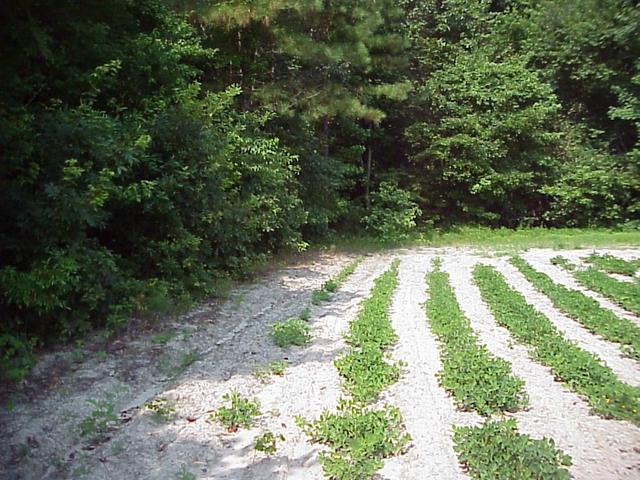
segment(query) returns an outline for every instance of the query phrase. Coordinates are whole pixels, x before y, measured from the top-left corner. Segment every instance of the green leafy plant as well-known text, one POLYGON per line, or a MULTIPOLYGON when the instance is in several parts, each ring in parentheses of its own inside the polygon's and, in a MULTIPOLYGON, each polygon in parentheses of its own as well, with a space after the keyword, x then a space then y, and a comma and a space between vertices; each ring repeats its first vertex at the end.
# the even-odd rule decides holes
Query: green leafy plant
POLYGON ((277 360, 268 363, 268 364, 256 367, 253 371, 253 375, 260 380, 264 380, 271 375, 283 376, 288 363, 283 360, 277 360))
POLYGON ((153 335, 150 339, 152 343, 160 345, 165 345, 178 335, 175 331, 167 331, 165 332, 160 333, 153 335))
POLYGON ((226 427, 229 432, 236 432, 240 427, 249 428, 253 426, 256 418, 260 415, 260 405, 257 399, 248 400, 244 398, 236 391, 232 391, 223 396, 223 401, 230 402, 230 406, 224 406, 219 408, 216 412, 211 415, 211 419, 219 421, 226 427))
POLYGON ((640 359, 640 328, 631 321, 617 316, 611 311, 600 306, 597 301, 578 291, 570 289, 554 282, 545 274, 537 271, 521 258, 516 256, 511 259, 511 263, 518 268, 523 275, 539 290, 550 298, 554 305, 572 318, 578 321, 591 331, 610 341, 620 343, 624 352, 633 358, 640 359))
POLYGON ((275 453, 277 449, 277 440, 284 441, 284 436, 281 434, 276 436, 273 432, 267 431, 257 437, 255 441, 254 446, 255 450, 262 452, 268 455, 271 455, 275 453))
POLYGON ((82 420, 79 426, 81 437, 89 437, 94 441, 100 441, 104 439, 112 426, 119 420, 115 412, 115 407, 112 402, 105 400, 95 400, 91 399, 86 402, 94 407, 93 411, 86 417, 82 420))
POLYGON ((459 407, 465 410, 473 410, 482 415, 489 415, 506 411, 514 412, 527 404, 527 397, 524 391, 524 382, 513 375, 510 366, 506 361, 492 356, 484 345, 479 345, 468 320, 460 309, 449 283, 448 275, 440 271, 436 262, 436 269, 427 275, 428 292, 429 296, 425 306, 432 331, 439 339, 443 368, 439 375, 441 385, 452 394, 459 407))
POLYGON ((153 413, 153 418, 157 421, 169 421, 174 417, 175 413, 175 408, 170 405, 166 398, 162 397, 158 397, 144 404, 145 408, 153 413))
POLYGON ((410 440, 403 427, 401 414, 396 407, 386 406, 380 409, 370 409, 361 403, 341 400, 336 413, 323 412, 317 420, 309 422, 299 418, 295 421, 313 441, 329 446, 331 450, 321 454, 321 461, 326 478, 339 480, 370 479, 377 470, 382 467, 383 459, 400 453, 410 440))
POLYGON ((184 463, 176 473, 176 476, 177 480, 196 480, 196 475, 189 471, 186 465, 184 463))
POLYGON ((592 267, 581 269, 572 264, 562 257, 554 257, 551 261, 555 264, 562 267, 571 272, 578 282, 584 286, 601 294, 610 299, 622 307, 636 314, 640 314, 640 281, 629 282, 621 281, 615 279, 603 272, 592 267))
POLYGON ((311 339, 310 330, 308 323, 298 318, 292 318, 286 321, 277 322, 272 325, 271 330, 271 336, 278 347, 287 347, 293 345, 302 346, 310 342, 311 339))
POLYGON ((480 427, 454 427, 454 445, 461 461, 472 479, 548 480, 568 480, 572 477, 566 467, 572 464, 570 457, 555 447, 553 440, 546 438, 539 440, 518 433, 515 420, 511 419, 506 421, 486 422, 480 427))
POLYGON ((581 349, 573 343, 566 340, 547 318, 526 302, 525 298, 509 286, 500 273, 491 267, 484 265, 477 265, 473 272, 473 277, 480 290, 482 297, 492 312, 498 324, 508 328, 514 337, 524 343, 531 346, 534 357, 542 363, 550 367, 556 378, 566 383, 570 388, 583 396, 595 412, 606 418, 624 419, 640 425, 640 388, 630 386, 621 382, 613 372, 596 356, 581 349))

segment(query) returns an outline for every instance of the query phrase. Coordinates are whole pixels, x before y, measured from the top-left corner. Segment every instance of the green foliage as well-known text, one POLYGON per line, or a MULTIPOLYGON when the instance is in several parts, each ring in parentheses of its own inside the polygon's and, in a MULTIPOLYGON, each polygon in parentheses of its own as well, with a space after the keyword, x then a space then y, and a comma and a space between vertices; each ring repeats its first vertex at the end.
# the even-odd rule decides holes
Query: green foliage
POLYGON ((572 270, 573 275, 582 285, 603 295, 633 313, 640 314, 640 282, 637 280, 630 282, 620 281, 613 278, 604 272, 592 267, 584 269, 579 269, 562 259, 555 259, 557 264, 562 266, 567 269, 572 270))
POLYGON ((271 431, 267 431, 257 437, 255 441, 254 446, 255 450, 271 455, 275 453, 277 449, 277 443, 276 445, 277 439, 284 440, 284 436, 281 434, 277 436, 272 433, 271 431))
POLYGON ((390 357, 385 350, 395 342, 397 338, 388 316, 393 292, 397 284, 398 266, 398 261, 394 260, 390 269, 377 278, 370 297, 363 301, 357 316, 350 324, 346 339, 348 344, 352 346, 348 353, 336 359, 335 364, 339 372, 345 379, 347 388, 354 399, 364 402, 369 402, 375 399, 381 391, 399 379, 401 365, 397 363, 390 363, 390 357))
POLYGON ((166 398, 160 397, 152 400, 144 404, 145 409, 150 410, 153 414, 153 418, 157 421, 168 421, 172 419, 175 414, 175 409, 168 402, 166 398))
POLYGON ((223 396, 223 400, 232 404, 228 407, 224 406, 219 408, 215 413, 211 414, 211 419, 219 421, 227 428, 229 432, 233 432, 237 431, 239 427, 249 428, 254 425, 256 417, 260 416, 260 405, 257 399, 250 400, 243 398, 237 391, 233 391, 223 396))
MULTIPOLYGON (((611 311, 600 306, 598 302, 578 291, 567 288, 552 281, 546 274, 536 271, 520 257, 515 257, 510 260, 520 271, 536 288, 549 297, 555 306, 582 324, 591 331, 608 340, 620 343, 624 352, 633 358, 640 359, 640 327, 628 319, 620 318, 611 311)), ((606 259, 608 257, 595 257, 606 259)), ((620 266, 616 262, 614 266, 620 266)))
POLYGON ((397 241, 407 238, 410 231, 416 227, 416 219, 422 214, 417 204, 411 200, 411 194, 391 182, 382 182, 377 189, 371 196, 371 210, 361 219, 367 229, 384 241, 397 241))
POLYGON ((271 330, 271 336, 277 346, 284 348, 292 345, 301 346, 305 345, 311 341, 310 328, 308 323, 301 319, 297 318, 292 318, 286 321, 277 322, 272 325, 271 330))
POLYGON ((549 480, 568 480, 572 477, 565 467, 572 465, 571 458, 556 447, 552 439, 545 438, 537 440, 517 432, 517 426, 514 419, 486 423, 478 427, 455 427, 454 436, 455 449, 472 479, 549 480))
POLYGON ((105 439, 110 428, 117 422, 118 418, 115 412, 115 406, 112 402, 105 400, 89 400, 86 402, 95 408, 89 415, 82 420, 79 426, 81 437, 89 436, 92 441, 101 441, 105 439))
POLYGON ((283 376, 288 363, 283 360, 276 360, 264 365, 257 367, 253 370, 253 375, 260 380, 264 380, 271 375, 283 376))
POLYGON ((507 411, 514 412, 527 405, 527 397, 524 391, 524 382, 513 375, 510 366, 506 361, 492 356, 484 345, 479 344, 469 322, 460 309, 449 283, 448 275, 438 269, 427 275, 428 292, 429 296, 425 306, 432 331, 439 339, 443 368, 439 375, 441 385, 452 394, 457 403, 463 410, 474 411, 486 416, 507 411))
POLYGON ((331 298, 331 294, 335 293, 355 270, 362 260, 362 257, 358 257, 349 263, 338 272, 339 273, 322 284, 320 289, 312 292, 312 305, 319 305, 324 302, 329 300, 331 298))
POLYGON ((36 341, 34 338, 27 340, 21 337, 10 334, 0 334, 0 378, 12 382, 19 382, 24 378, 35 363, 33 352, 36 341))
POLYGON ((337 413, 324 412, 317 420, 310 422, 298 418, 297 423, 312 440, 331 447, 330 452, 322 452, 320 458, 326 478, 338 480, 371 479, 377 470, 382 467, 383 459, 401 452, 411 439, 404 431, 401 414, 396 407, 386 406, 380 409, 371 409, 358 402, 350 402, 342 400, 338 406, 337 413))
POLYGON ((640 268, 640 259, 632 260, 626 260, 607 254, 601 255, 593 253, 586 258, 586 262, 592 264, 596 269, 605 271, 609 273, 613 273, 633 277, 640 268))
POLYGON ((533 356, 542 363, 550 367, 555 377, 564 382, 573 390, 582 395, 595 412, 606 418, 626 419, 640 425, 640 389, 621 382, 611 370, 598 357, 581 349, 573 343, 566 340, 546 317, 529 304, 519 293, 509 287, 503 277, 490 266, 479 265, 474 268, 473 277, 481 292, 483 300, 487 303, 498 324, 508 328, 514 337, 523 343, 532 347, 533 356))

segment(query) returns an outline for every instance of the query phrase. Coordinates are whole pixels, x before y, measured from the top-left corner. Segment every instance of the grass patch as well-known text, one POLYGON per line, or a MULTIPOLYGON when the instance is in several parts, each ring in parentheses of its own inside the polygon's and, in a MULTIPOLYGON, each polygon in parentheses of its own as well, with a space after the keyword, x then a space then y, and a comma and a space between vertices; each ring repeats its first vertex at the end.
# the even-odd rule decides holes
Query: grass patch
POLYGON ((556 447, 552 439, 535 440, 528 436, 518 433, 515 419, 495 422, 485 422, 481 427, 454 427, 454 444, 460 460, 466 468, 471 478, 476 479, 547 480, 567 480, 571 478, 570 473, 565 467, 571 465, 571 458, 556 447))
POLYGON ((321 453, 320 460, 326 477, 338 480, 370 479, 383 465, 383 459, 400 453, 411 439, 404 431, 401 414, 397 408, 389 406, 374 410, 359 402, 350 402, 342 400, 335 414, 325 411, 315 422, 308 422, 301 418, 296 419, 298 426, 316 442, 329 446, 332 450, 321 453))
POLYGON ((566 383, 571 389, 584 396, 594 411, 606 418, 614 418, 628 420, 640 425, 640 389, 622 383, 615 375, 598 357, 581 349, 573 343, 566 340, 546 317, 528 304, 523 296, 509 287, 502 276, 490 266, 478 265, 473 272, 474 279, 497 322, 508 329, 520 341, 532 347, 535 358, 551 368, 556 378, 566 383))
POLYGON ((340 270, 338 274, 328 280, 322 285, 320 289, 313 291, 312 296, 312 304, 317 305, 329 300, 331 298, 331 294, 336 292, 346 280, 355 270, 362 260, 362 257, 358 257, 340 270))
POLYGON ((540 291, 550 298, 554 306, 579 322, 592 332, 599 335, 608 340, 621 344, 623 351, 632 358, 640 359, 640 328, 629 320, 617 317, 613 312, 600 306, 598 302, 580 292, 556 283, 547 275, 534 269, 522 257, 512 257, 511 262, 526 278, 532 284, 540 291))
POLYGON ((562 267, 571 272, 578 282, 587 288, 597 292, 610 299, 617 304, 633 313, 640 315, 640 282, 637 281, 631 282, 620 281, 613 278, 604 272, 592 267, 584 269, 579 269, 562 257, 558 256, 552 259, 552 263, 562 267))
POLYGON ((230 402, 230 407, 225 406, 221 407, 214 413, 210 415, 211 420, 216 420, 223 424, 229 432, 236 432, 240 427, 249 428, 255 424, 255 420, 260 414, 260 405, 257 399, 250 400, 243 398, 237 391, 233 391, 222 396, 224 401, 230 402))
POLYGON ((366 235, 351 235, 335 236, 317 247, 321 249, 336 249, 344 251, 367 252, 383 250, 391 247, 426 246, 436 247, 445 246, 458 246, 485 247, 493 249, 518 250, 535 248, 571 249, 589 247, 640 246, 640 229, 570 228, 521 228, 515 229, 474 226, 462 226, 443 229, 437 228, 412 233, 408 239, 402 242, 389 243, 366 235))
POLYGON ((640 259, 629 261, 607 254, 603 255, 596 254, 592 254, 585 259, 587 263, 592 264, 596 269, 611 273, 629 276, 633 276, 640 268, 640 259))
POLYGON ((390 269, 375 280, 375 285, 369 298, 363 301, 359 313, 351 323, 346 338, 347 343, 351 346, 350 352, 335 361, 336 368, 346 381, 347 388, 355 399, 363 401, 372 401, 385 388, 396 381, 400 374, 400 364, 389 363, 389 358, 385 350, 396 341, 397 337, 393 329, 388 316, 388 312, 392 299, 392 295, 397 285, 398 261, 394 260, 390 269))
POLYGON ((299 318, 292 318, 286 321, 277 322, 272 325, 271 335, 276 345, 283 348, 291 346, 291 345, 302 346, 310 342, 311 338, 310 332, 310 328, 307 322, 299 318))
POLYGON ((459 408, 468 411, 475 411, 485 416, 506 411, 514 412, 527 404, 527 397, 523 390, 524 382, 513 375, 509 363, 501 359, 492 356, 484 345, 479 345, 468 320, 461 311, 449 283, 449 277, 445 272, 439 271, 439 264, 435 262, 436 270, 427 275, 429 297, 425 305, 432 332, 439 338, 443 368, 439 375, 439 379, 443 388, 453 395, 459 408))

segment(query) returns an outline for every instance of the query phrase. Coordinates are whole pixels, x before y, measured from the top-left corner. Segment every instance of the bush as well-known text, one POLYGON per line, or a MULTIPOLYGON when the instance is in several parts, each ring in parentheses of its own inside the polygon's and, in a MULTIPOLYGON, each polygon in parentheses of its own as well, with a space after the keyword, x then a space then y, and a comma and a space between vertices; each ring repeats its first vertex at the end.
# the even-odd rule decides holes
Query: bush
POLYGON ((411 194, 390 182, 382 182, 377 190, 371 194, 371 210, 363 217, 362 221, 366 228, 384 241, 395 241, 405 239, 410 231, 416 226, 416 219, 422 214, 416 203, 411 200, 411 194))

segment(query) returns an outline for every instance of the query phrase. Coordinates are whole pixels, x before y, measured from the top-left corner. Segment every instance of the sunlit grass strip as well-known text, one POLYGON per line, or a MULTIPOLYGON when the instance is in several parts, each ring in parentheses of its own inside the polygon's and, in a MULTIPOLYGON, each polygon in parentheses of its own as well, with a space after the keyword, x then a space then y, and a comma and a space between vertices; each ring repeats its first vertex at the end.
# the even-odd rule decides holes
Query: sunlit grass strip
POLYGON ((509 363, 501 359, 492 356, 484 345, 479 345, 469 322, 461 310, 450 286, 448 274, 439 270, 439 262, 434 262, 436 269, 427 275, 429 297, 425 305, 427 315, 432 331, 440 341, 440 350, 443 367, 438 377, 443 388, 452 394, 459 408, 468 411, 475 411, 485 416, 506 411, 515 412, 527 403, 527 397, 523 390, 524 382, 513 375, 509 363))
POLYGON ((632 282, 619 281, 615 279, 603 272, 591 267, 582 270, 578 269, 562 257, 554 257, 551 262, 560 266, 571 272, 576 280, 584 286, 603 295, 629 311, 640 315, 640 282, 636 281, 632 282))
POLYGON ((555 447, 554 440, 546 438, 537 441, 526 435, 518 433, 515 419, 486 423, 478 427, 454 427, 454 447, 462 464, 466 467, 467 472, 472 479, 567 480, 571 478, 569 472, 565 467, 571 465, 571 458, 555 447))
POLYGON ((640 268, 640 259, 629 261, 607 254, 604 255, 592 254, 585 259, 586 262, 592 264, 596 269, 611 273, 629 276, 633 276, 640 268))
POLYGON ((550 298, 554 306, 579 322, 592 332, 610 341, 621 343, 623 352, 636 359, 640 359, 640 328, 631 321, 617 316, 611 311, 600 306, 598 302, 580 292, 556 283, 547 275, 532 268, 523 258, 515 256, 510 261, 525 277, 536 288, 550 298))
POLYGON ((312 302, 314 305, 318 305, 330 299, 332 293, 334 293, 342 286, 349 276, 353 274, 358 265, 362 262, 363 257, 357 257, 340 270, 336 275, 325 282, 320 289, 316 290, 312 293, 312 302))
POLYGON ((351 350, 334 362, 345 383, 345 387, 351 398, 341 400, 336 413, 324 411, 318 419, 310 422, 298 417, 297 423, 313 441, 327 445, 331 449, 321 454, 320 460, 326 477, 337 480, 370 479, 383 465, 383 459, 401 452, 411 439, 405 430, 400 411, 395 407, 387 405, 381 408, 371 408, 369 403, 377 398, 381 391, 400 377, 400 365, 392 363, 386 350, 396 341, 397 337, 392 327, 388 313, 398 280, 398 263, 396 259, 387 271, 376 279, 370 297, 363 302, 357 316, 351 323, 346 338, 351 350))
POLYGON ((370 297, 363 302, 357 316, 350 324, 349 330, 346 336, 347 343, 352 347, 349 353, 337 359, 335 363, 336 367, 345 380, 347 388, 354 399, 367 402, 375 399, 381 391, 398 379, 400 374, 400 364, 391 363, 386 349, 397 340, 397 336, 392 327, 388 313, 391 304, 393 292, 397 285, 398 263, 396 259, 392 264, 390 269, 377 278, 370 297))
POLYGON ((473 272, 473 276, 482 296, 499 324, 509 329, 513 336, 522 342, 532 347, 536 359, 551 368, 556 378, 566 383, 571 389, 584 396, 594 411, 606 418, 614 418, 628 420, 640 425, 640 389, 628 385, 620 381, 610 369, 596 356, 581 349, 573 343, 566 340, 546 317, 526 302, 524 297, 508 286, 502 275, 489 266, 477 265, 473 272))

